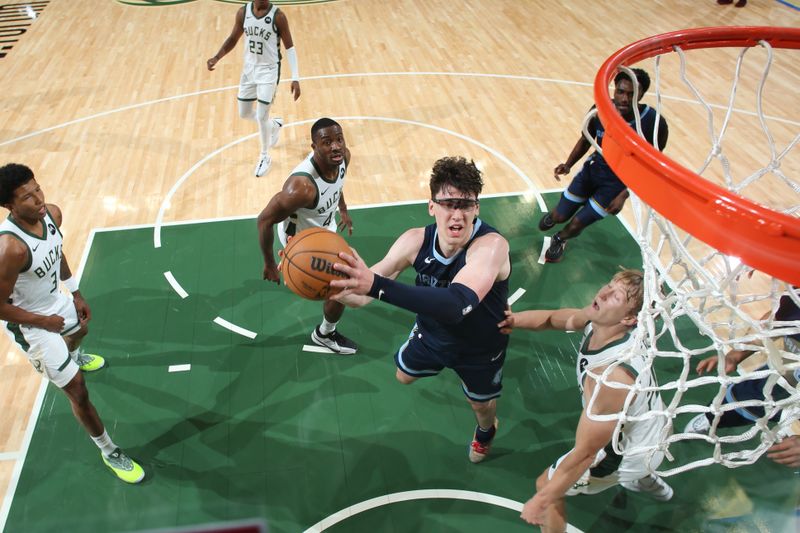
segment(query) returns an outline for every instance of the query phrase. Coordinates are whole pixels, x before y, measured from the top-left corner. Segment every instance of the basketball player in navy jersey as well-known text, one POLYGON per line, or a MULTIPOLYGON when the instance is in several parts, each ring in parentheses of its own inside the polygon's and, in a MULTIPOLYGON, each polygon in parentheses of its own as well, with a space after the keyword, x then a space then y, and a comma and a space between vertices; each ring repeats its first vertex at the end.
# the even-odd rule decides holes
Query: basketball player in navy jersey
POLYGON ((144 470, 116 446, 108 434, 91 401, 81 370, 88 371, 99 369, 103 362, 102 358, 82 353, 79 346, 86 333, 91 312, 74 280, 62 247, 63 241, 61 232, 62 214, 57 205, 45 203, 44 195, 29 167, 17 164, 8 164, 0 168, 0 204, 11 213, 0 225, 0 320, 4 321, 5 331, 20 349, 25 352, 34 368, 63 391, 69 400, 74 415, 101 451, 102 460, 121 480, 130 483, 139 483, 144 477, 144 470), (70 292, 69 296, 59 291, 59 281, 70 292))
POLYGON ((295 101, 300 97, 299 73, 296 53, 286 15, 267 0, 256 0, 241 7, 237 12, 233 29, 215 56, 207 60, 207 69, 213 71, 217 62, 234 48, 242 35, 245 35, 244 63, 238 95, 239 113, 242 118, 257 121, 259 129, 261 151, 254 173, 257 178, 266 174, 271 165, 271 158, 268 153, 269 148, 277 144, 283 121, 278 118, 269 120, 269 113, 280 77, 281 58, 279 41, 283 42, 287 58, 292 71, 291 91, 295 101), (253 104, 258 101, 256 111, 253 104))
MULTIPOLYGON (((280 275, 273 251, 274 235, 273 226, 277 226, 280 242, 285 247, 289 239, 302 230, 310 228, 325 228, 334 232, 338 229, 347 229, 352 236, 352 220, 348 212, 343 190, 346 173, 351 157, 340 124, 329 118, 320 118, 311 127, 312 151, 292 172, 280 191, 273 197, 258 217, 259 242, 264 260, 263 278, 280 284, 280 275), (336 216, 337 211, 341 220, 337 225, 336 216)), ((344 312, 344 304, 328 299, 323 305, 323 316, 321 324, 314 329, 310 337, 314 343, 342 355, 354 354, 358 348, 356 343, 337 331, 337 324, 344 312)))
MULTIPOLYGON (((538 226, 541 231, 547 231, 557 225, 568 221, 568 225, 553 236, 544 258, 549 262, 557 262, 562 259, 567 240, 576 237, 588 226, 608 216, 618 214, 629 195, 627 188, 611 169, 600 153, 594 152, 587 160, 562 195, 556 207, 542 217, 538 226)), ((618 111, 632 128, 636 129, 633 105, 634 89, 633 84, 626 73, 620 71, 614 79, 615 87, 613 101, 618 111)), ((575 163, 583 157, 592 145, 582 134, 566 161, 554 168, 554 178, 560 182, 560 175, 568 174, 575 163)), ((644 104, 638 104, 642 131, 650 144, 654 144, 653 139, 656 120, 656 110, 644 104)), ((588 124, 588 131, 601 147, 605 128, 595 115, 588 124)), ((640 100, 649 87, 651 78, 643 69, 632 69, 638 81, 638 95, 640 100)), ((668 134, 667 122, 662 115, 658 123, 658 149, 663 150, 666 145, 668 134)))
POLYGON ((444 368, 452 368, 461 379, 463 391, 477 418, 477 424, 468 453, 470 461, 477 463, 485 459, 490 449, 497 428, 496 403, 502 388, 502 370, 509 338, 497 328, 507 306, 508 283, 511 267, 508 241, 479 217, 479 196, 483 184, 481 173, 473 163, 462 157, 446 157, 435 162, 430 180, 431 199, 428 204, 429 214, 435 218, 435 223, 428 226, 410 229, 399 237, 382 260, 369 269, 356 252, 339 254, 342 261, 333 267, 348 275, 351 279, 331 282, 331 286, 345 289, 331 298, 353 306, 361 306, 375 298, 417 313, 416 322, 406 343, 401 346, 395 356, 397 380, 404 384, 410 384, 420 378, 436 375, 444 368), (416 272, 415 287, 394 281, 400 272, 411 266, 416 272))

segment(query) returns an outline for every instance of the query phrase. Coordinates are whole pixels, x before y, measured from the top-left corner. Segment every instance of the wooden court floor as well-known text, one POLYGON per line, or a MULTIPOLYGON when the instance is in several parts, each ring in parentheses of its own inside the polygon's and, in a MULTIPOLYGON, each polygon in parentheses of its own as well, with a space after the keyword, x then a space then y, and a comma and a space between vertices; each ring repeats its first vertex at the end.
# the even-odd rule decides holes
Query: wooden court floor
MULTIPOLYGON (((510 0, 491 2, 420 0, 389 6, 382 0, 345 0, 284 6, 299 54, 303 96, 293 103, 284 83, 272 113, 287 120, 270 174, 261 180, 251 177, 258 149, 254 126, 237 118, 235 95, 241 64, 241 46, 222 60, 214 73, 205 70, 205 60, 215 53, 232 26, 236 3, 223 1, 160 2, 100 0, 8 1, 0 4, 0 34, 3 38, 0 62, 0 161, 31 165, 49 198, 64 210, 65 253, 74 267, 79 264, 92 228, 257 214, 309 147, 308 126, 317 116, 340 117, 354 158, 347 189, 348 203, 356 205, 424 199, 430 163, 445 154, 464 154, 480 163, 487 177, 486 194, 557 188, 551 169, 565 159, 577 139, 580 121, 592 100, 591 82, 601 61, 623 45, 651 34, 706 25, 753 25, 800 26, 800 12, 791 1, 751 0, 745 9, 717 5, 711 0, 530 1, 510 0)), ((0 355, 0 498, 16 477, 40 382, 27 361, 2 338, 0 355)), ((797 134, 800 111, 796 88, 800 81, 800 61, 779 53, 770 76, 768 112, 778 144, 797 134)), ((667 153, 692 164, 705 155, 696 142, 706 126, 691 106, 677 99, 664 102, 672 133, 667 153)), ((713 103, 725 103, 732 70, 731 54, 719 53, 689 66, 697 84, 713 103)), ((735 167, 753 169, 762 145, 747 135, 754 117, 742 114, 743 134, 733 138, 735 167)), ((685 98, 686 90, 667 78, 667 94, 685 98)), ((757 69, 745 70, 746 85, 753 86, 757 69)), ((784 165, 785 172, 800 172, 796 158, 784 165)), ((531 246, 540 246, 540 237, 531 227, 531 246)), ((751 112, 755 105, 748 99, 740 107, 751 112)))

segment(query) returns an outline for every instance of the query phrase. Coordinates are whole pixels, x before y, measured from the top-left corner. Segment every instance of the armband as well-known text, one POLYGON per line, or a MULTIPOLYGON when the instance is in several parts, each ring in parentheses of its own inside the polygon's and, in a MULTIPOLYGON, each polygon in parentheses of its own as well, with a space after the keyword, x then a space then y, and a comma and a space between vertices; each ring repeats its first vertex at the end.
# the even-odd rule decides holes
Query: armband
POLYGON ((455 324, 460 322, 479 305, 480 301, 476 293, 465 285, 458 283, 452 283, 448 288, 434 287, 422 287, 403 284, 376 274, 368 296, 375 298, 416 313, 429 316, 444 323, 455 324))
POLYGON ((296 51, 294 46, 286 50, 287 59, 292 72, 292 81, 297 81, 299 77, 299 70, 297 56, 296 51))
POLYGON ((79 289, 78 281, 73 277, 67 278, 69 279, 62 280, 64 287, 71 293, 77 292, 79 289))

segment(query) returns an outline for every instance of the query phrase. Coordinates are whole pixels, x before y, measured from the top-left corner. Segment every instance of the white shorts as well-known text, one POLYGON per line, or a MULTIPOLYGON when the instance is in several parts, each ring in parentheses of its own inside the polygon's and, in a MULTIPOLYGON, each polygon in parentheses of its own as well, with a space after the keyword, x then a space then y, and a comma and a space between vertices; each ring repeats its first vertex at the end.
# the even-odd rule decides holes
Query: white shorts
MULTIPOLYGON (((647 456, 607 456, 606 450, 600 450, 591 466, 564 495, 571 496, 582 494, 595 494, 625 482, 632 482, 647 476, 649 472, 645 463, 647 456), (618 460, 620 464, 615 464, 618 460)), ((556 461, 548 470, 548 479, 552 479, 560 463, 574 450, 570 450, 556 461)), ((663 454, 654 454, 653 468, 657 467, 663 459, 663 454)))
MULTIPOLYGON (((277 231, 279 239, 283 247, 285 248, 287 244, 287 239, 286 228, 287 224, 291 222, 291 219, 287 219, 277 224, 277 231)), ((337 232, 337 226, 338 226, 335 215, 333 216, 330 223, 324 228, 335 233, 337 232)), ((304 229, 318 226, 309 225, 301 228, 297 228, 296 233, 298 233, 304 229)))
POLYGON ((277 67, 255 65, 243 70, 240 80, 239 90, 237 98, 242 101, 250 101, 257 100, 263 104, 270 105, 273 101, 277 84, 279 79, 279 71, 277 67))
POLYGON ((72 359, 62 335, 68 335, 78 331, 80 326, 72 296, 57 292, 57 301, 47 314, 57 314, 65 319, 65 327, 61 334, 34 327, 15 324, 5 324, 5 331, 27 356, 33 367, 55 385, 62 389, 72 380, 80 369, 72 359))

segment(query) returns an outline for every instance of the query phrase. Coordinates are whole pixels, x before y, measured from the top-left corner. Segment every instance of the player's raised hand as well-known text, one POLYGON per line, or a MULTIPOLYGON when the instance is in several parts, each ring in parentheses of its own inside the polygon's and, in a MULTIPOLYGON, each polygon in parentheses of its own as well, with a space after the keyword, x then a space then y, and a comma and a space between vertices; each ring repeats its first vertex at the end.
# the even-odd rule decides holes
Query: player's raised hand
POLYGON ((343 262, 338 262, 333 265, 334 269, 347 275, 349 279, 336 280, 330 281, 330 286, 341 290, 340 298, 352 294, 366 295, 372 287, 375 274, 371 271, 363 260, 355 250, 351 248, 352 254, 344 252, 339 252, 339 257, 343 262))

